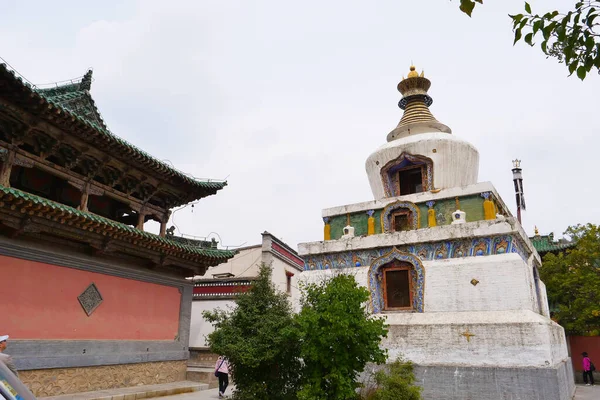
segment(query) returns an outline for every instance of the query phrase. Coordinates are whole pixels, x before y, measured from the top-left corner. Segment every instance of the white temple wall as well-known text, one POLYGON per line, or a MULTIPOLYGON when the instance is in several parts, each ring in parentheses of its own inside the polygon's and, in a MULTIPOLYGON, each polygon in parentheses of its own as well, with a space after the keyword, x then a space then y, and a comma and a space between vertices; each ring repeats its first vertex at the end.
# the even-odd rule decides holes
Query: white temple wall
POLYGON ((212 300, 192 301, 192 314, 190 332, 189 347, 206 347, 207 345, 205 337, 209 334, 213 332, 214 329, 212 324, 204 319, 202 315, 203 311, 214 311, 217 307, 223 310, 227 310, 235 305, 234 300, 218 300, 212 300))
POLYGON ((424 155, 433 161, 434 188, 439 189, 467 186, 478 182, 479 154, 473 145, 457 138, 451 134, 438 132, 432 132, 401 138, 385 144, 370 155, 366 162, 366 170, 373 194, 375 199, 383 199, 385 195, 380 173, 381 169, 389 162, 396 159, 404 152, 414 155, 424 155))
POLYGON ((424 306, 424 312, 518 310, 529 310, 537 312, 537 302, 531 297, 532 276, 527 265, 518 254, 512 254, 427 261, 423 262, 425 273, 424 306), (471 284, 472 279, 479 281, 476 285, 471 284))
POLYGON ((401 355, 419 365, 459 365, 507 367, 551 367, 567 359, 568 355, 564 343, 564 331, 559 325, 531 311, 497 311, 499 312, 441 313, 397 314, 384 314, 389 325, 388 337, 382 341, 382 346, 389 349, 390 361, 401 355), (473 335, 467 340, 466 333, 473 335))
POLYGON ((542 314, 548 318, 550 318, 550 313, 548 300, 546 286, 540 279, 539 284, 540 299, 542 307, 542 314))

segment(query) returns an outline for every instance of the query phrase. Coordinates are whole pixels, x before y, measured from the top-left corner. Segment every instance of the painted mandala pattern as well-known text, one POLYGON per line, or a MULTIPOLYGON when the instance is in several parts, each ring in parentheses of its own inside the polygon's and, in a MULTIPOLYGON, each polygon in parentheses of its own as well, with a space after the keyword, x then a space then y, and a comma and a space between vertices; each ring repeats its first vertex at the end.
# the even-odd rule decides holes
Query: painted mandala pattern
POLYGON ((417 257, 421 260, 428 260, 491 255, 513 253, 519 254, 523 260, 527 261, 529 255, 523 249, 525 248, 519 240, 509 235, 502 236, 430 243, 406 246, 386 247, 326 254, 310 255, 305 257, 305 270, 319 270, 341 268, 364 267, 373 265, 375 260, 390 252, 395 248, 402 253, 407 253, 417 257))
POLYGON ((384 304, 382 282, 382 277, 383 267, 396 260, 408 263, 412 265, 411 274, 413 293, 413 310, 417 312, 423 312, 423 296, 425 275, 425 271, 419 258, 412 254, 398 251, 398 249, 394 248, 389 252, 374 260, 369 270, 369 289, 371 296, 371 311, 374 313, 379 313, 384 309, 384 304))

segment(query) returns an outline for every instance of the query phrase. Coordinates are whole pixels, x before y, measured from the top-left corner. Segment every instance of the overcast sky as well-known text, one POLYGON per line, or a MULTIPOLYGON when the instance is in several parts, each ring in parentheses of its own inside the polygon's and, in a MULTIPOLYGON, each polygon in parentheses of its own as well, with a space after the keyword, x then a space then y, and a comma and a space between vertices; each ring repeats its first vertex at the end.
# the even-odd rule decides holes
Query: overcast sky
MULTIPOLYGON (((470 19, 458 10, 459 0, 302 1, 152 0, 126 1, 32 1, 0 0, 0 55, 31 82, 43 84, 82 76, 90 66, 95 70, 91 93, 112 132, 184 171, 202 178, 227 178, 227 188, 174 215, 174 222, 184 234, 202 236, 217 232, 225 246, 260 243, 260 233, 267 230, 296 248, 298 242, 322 240, 321 209, 373 199, 364 168, 366 157, 381 145, 402 116, 396 85, 412 63, 432 81, 433 116, 453 129, 453 134, 476 145, 480 153, 479 181, 491 181, 515 213, 510 160, 521 158, 528 211, 524 215, 524 227, 531 235, 536 224, 542 233, 562 233, 568 225, 587 222, 600 223, 597 151, 600 144, 600 78, 594 74, 583 82, 574 77, 568 78, 566 68, 522 43, 513 47, 509 13, 522 12, 523 0, 486 1, 470 19)), ((569 5, 575 1, 532 0, 534 12, 569 5)))

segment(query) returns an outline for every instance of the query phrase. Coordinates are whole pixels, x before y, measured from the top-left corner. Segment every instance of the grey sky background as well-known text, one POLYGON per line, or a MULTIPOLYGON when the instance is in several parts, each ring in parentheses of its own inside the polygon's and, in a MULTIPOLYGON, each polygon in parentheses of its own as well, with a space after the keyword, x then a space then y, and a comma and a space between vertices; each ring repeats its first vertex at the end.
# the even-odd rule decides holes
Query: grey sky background
MULTIPOLYGON (((565 67, 521 43, 514 47, 509 13, 522 12, 523 0, 486 1, 470 19, 458 10, 458 0, 370 1, 154 1, 32 1, 0 0, 0 55, 32 83, 48 83, 82 76, 90 66, 95 70, 92 94, 111 131, 160 159, 172 162, 177 168, 201 178, 227 178, 229 187, 174 215, 174 222, 183 234, 205 236, 216 231, 226 246, 260 243, 260 232, 268 230, 294 247, 300 242, 322 240, 321 209, 373 199, 363 165, 369 154, 381 145, 402 116, 396 85, 412 63, 432 81, 433 115, 453 129, 453 134, 476 145, 480 153, 480 181, 491 181, 515 213, 511 168, 514 157, 522 159, 525 193, 528 209, 524 216, 524 227, 531 235, 536 224, 542 233, 561 233, 569 225, 588 222, 599 223, 597 174, 600 125, 599 77, 593 74, 584 82, 568 76, 565 67)), ((571 6, 575 1, 532 0, 533 12, 571 6)))

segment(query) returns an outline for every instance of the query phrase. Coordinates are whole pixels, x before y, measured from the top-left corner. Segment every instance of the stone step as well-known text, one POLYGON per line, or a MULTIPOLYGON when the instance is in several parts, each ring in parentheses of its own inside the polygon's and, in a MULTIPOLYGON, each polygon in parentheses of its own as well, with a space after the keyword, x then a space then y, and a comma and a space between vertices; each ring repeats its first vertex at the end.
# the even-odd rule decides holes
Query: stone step
POLYGON ((188 367, 199 368, 215 368, 215 363, 213 362, 205 362, 193 361, 189 360, 187 365, 188 367))
POLYGON ((132 400, 166 396, 201 391, 209 389, 209 385, 205 383, 189 381, 176 382, 163 384, 139 386, 88 392, 83 392, 57 396, 45 397, 38 397, 38 400, 132 400))
POLYGON ((207 384, 209 388, 213 388, 218 387, 218 378, 214 376, 214 367, 188 367, 187 369, 186 378, 188 381, 199 382, 207 384))

